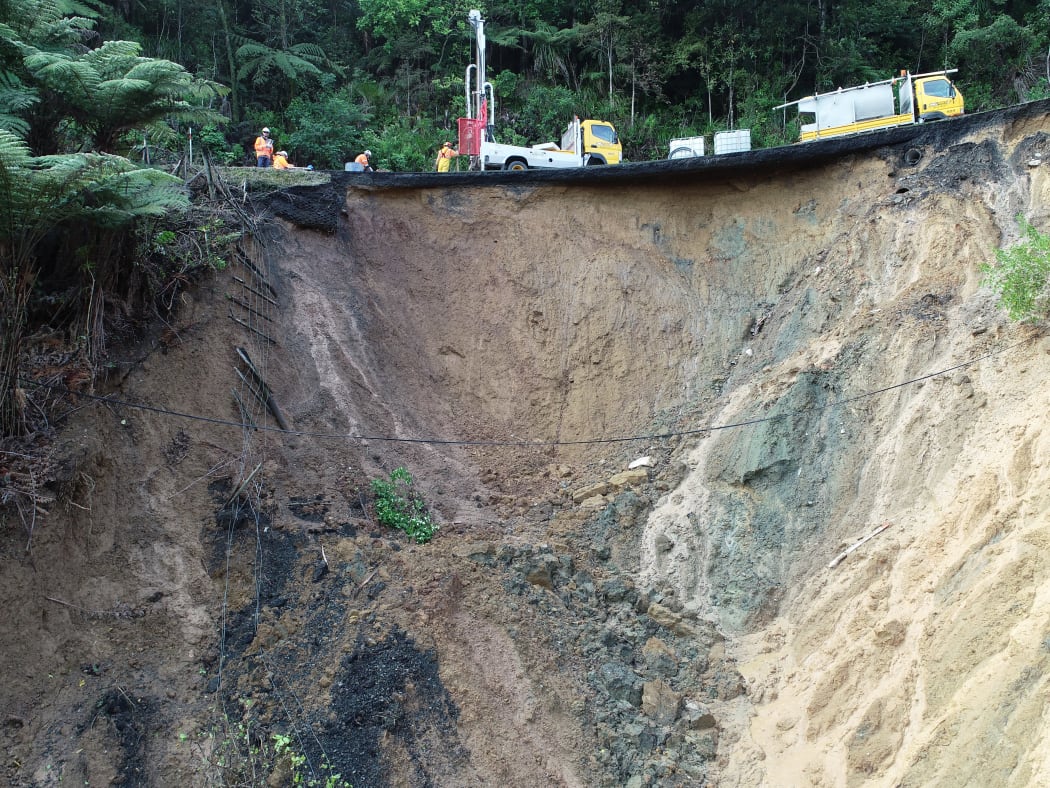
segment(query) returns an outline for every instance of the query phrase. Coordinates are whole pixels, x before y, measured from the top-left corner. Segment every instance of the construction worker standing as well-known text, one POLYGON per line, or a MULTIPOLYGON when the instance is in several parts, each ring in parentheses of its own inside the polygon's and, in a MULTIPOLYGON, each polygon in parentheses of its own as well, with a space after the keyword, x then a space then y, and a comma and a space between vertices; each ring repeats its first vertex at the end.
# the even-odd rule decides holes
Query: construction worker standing
POLYGON ((257 167, 262 168, 266 168, 271 167, 273 163, 274 143, 270 135, 270 129, 264 127, 260 135, 255 142, 254 147, 257 158, 257 167))
POLYGON ((358 155, 355 159, 355 163, 361 165, 363 171, 374 171, 369 160, 373 153, 369 150, 365 150, 364 152, 358 155))
POLYGON ((458 156, 458 151, 453 148, 451 141, 446 141, 437 154, 436 165, 437 172, 448 172, 450 168, 450 163, 452 158, 458 156))

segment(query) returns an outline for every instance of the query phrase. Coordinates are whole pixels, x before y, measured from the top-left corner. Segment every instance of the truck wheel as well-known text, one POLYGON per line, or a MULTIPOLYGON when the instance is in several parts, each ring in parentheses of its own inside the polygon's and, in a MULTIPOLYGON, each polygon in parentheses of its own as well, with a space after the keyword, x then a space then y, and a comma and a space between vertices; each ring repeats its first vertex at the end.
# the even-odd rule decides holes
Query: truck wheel
POLYGON ((589 166, 605 165, 606 163, 600 156, 590 155, 587 160, 586 165, 589 166))
POLYGON ((504 163, 504 169, 508 171, 523 171, 528 169, 527 163, 523 160, 519 159, 511 159, 504 163))
POLYGON ((667 159, 674 159, 693 158, 695 155, 694 151, 688 147, 678 147, 670 152, 667 159))

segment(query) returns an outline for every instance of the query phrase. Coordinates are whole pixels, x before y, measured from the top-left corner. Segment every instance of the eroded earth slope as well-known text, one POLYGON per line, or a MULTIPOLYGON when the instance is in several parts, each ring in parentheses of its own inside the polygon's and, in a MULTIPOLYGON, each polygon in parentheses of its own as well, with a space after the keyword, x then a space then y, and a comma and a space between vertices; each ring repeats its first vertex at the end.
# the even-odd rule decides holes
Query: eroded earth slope
POLYGON ((185 301, 165 340, 128 352, 104 390, 126 404, 85 402, 62 434, 67 469, 50 514, 28 534, 14 523, 3 534, 2 744, 11 785, 287 784, 337 774, 355 786, 1036 785, 1050 782, 1046 718, 1050 640, 1046 415, 1050 344, 1038 326, 1009 325, 980 281, 978 265, 1018 237, 1017 215, 1048 227, 1050 128, 1045 105, 1032 105, 849 151, 777 160, 775 153, 697 169, 627 167, 614 177, 401 179, 335 175, 330 185, 280 194, 263 206, 272 215, 227 271, 185 301), (423 546, 375 523, 369 481, 406 466, 442 528, 423 546), (267 382, 274 409, 251 393, 247 357, 267 382), (843 549, 887 526, 832 567, 843 549))

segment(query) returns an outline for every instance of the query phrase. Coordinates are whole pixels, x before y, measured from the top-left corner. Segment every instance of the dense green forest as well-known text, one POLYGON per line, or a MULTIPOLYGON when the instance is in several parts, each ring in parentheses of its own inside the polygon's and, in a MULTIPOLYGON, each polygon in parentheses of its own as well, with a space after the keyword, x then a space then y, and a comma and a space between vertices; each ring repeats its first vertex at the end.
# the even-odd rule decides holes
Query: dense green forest
POLYGON ((136 302, 170 310, 174 293, 193 271, 222 261, 218 248, 242 230, 225 227, 211 214, 195 216, 177 169, 193 145, 214 164, 252 164, 251 143, 265 125, 296 164, 335 169, 367 147, 380 170, 425 170, 464 112, 464 81, 475 40, 466 13, 479 5, 488 25, 488 77, 496 89, 496 136, 505 143, 550 141, 573 114, 613 121, 629 161, 664 158, 670 138, 748 127, 756 147, 794 140, 793 119, 773 110, 776 105, 821 90, 889 78, 903 68, 916 72, 954 68, 970 112, 1050 96, 1050 0, 493 0, 490 5, 454 0, 0 0, 0 436, 25 432, 32 392, 22 387, 26 336, 39 323, 75 336, 76 352, 92 380, 114 327, 129 323, 136 302))
MULTIPOLYGON (((905 68, 915 73, 954 67, 970 112, 1050 95, 1050 0, 743 0, 516 0, 485 5, 464 0, 59 0, 0 0, 0 23, 14 30, 46 8, 80 20, 78 37, 64 41, 73 50, 96 50, 115 41, 137 42, 143 56, 180 64, 187 74, 218 88, 205 97, 207 106, 224 117, 196 130, 197 140, 227 164, 251 163, 250 146, 259 128, 267 125, 296 162, 337 169, 354 153, 370 147, 379 167, 395 170, 430 169, 437 146, 455 131, 455 119, 464 113, 464 73, 475 43, 466 12, 477 5, 487 19, 489 77, 496 89, 498 138, 506 142, 549 140, 573 114, 612 121, 620 132, 628 161, 663 158, 669 138, 749 127, 757 147, 792 140, 791 118, 773 111, 775 105, 816 91, 888 78, 905 68)), ((30 148, 37 154, 56 152, 55 107, 39 100, 31 110, 30 148)), ((81 141, 75 149, 116 150, 115 139, 81 141)), ((8 89, 21 70, 13 62, 2 62, 8 89)), ((189 127, 169 124, 185 137, 189 127)))
POLYGON ((370 147, 379 167, 397 170, 430 168, 436 149, 464 112, 464 70, 472 58, 473 32, 466 19, 470 7, 479 7, 488 23, 488 74, 497 91, 499 139, 509 142, 550 140, 573 114, 611 120, 620 132, 628 160, 666 157, 668 139, 730 128, 750 128, 756 146, 779 144, 793 136, 772 107, 816 91, 888 78, 904 68, 918 72, 958 67, 957 79, 971 112, 1045 96, 1050 62, 1050 0, 640 0, 498 0, 487 4, 450 0, 137 0, 109 3, 99 29, 104 37, 139 41, 147 54, 179 62, 190 72, 229 87, 226 155, 239 163, 257 128, 267 124, 298 162, 338 168, 350 153, 370 147))

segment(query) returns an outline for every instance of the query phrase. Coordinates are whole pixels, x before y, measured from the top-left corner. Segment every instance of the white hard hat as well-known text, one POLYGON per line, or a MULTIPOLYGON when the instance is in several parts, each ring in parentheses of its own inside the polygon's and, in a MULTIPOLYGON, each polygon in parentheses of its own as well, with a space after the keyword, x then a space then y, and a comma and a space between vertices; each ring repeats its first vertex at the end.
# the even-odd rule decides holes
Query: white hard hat
POLYGON ((373 156, 372 155, 372 153, 370 150, 366 150, 363 154, 369 157, 373 156))
POLYGON ((270 129, 266 127, 265 126, 262 130, 263 133, 269 133, 270 131, 270 129))

